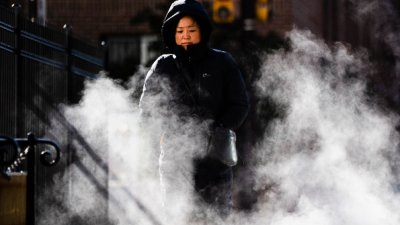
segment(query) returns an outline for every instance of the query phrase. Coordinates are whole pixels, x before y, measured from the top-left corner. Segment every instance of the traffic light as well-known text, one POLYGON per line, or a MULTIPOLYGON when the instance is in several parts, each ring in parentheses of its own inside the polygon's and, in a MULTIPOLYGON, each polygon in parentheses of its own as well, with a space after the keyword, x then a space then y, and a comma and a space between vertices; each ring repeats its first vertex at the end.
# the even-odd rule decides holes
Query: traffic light
POLYGON ((234 11, 235 7, 234 4, 234 0, 213 0, 213 4, 212 8, 213 14, 213 21, 216 23, 232 23, 235 19, 235 15, 234 11))
POLYGON ((262 22, 266 22, 270 19, 271 13, 271 4, 269 0, 256 0, 255 7, 255 9, 256 19, 262 22))

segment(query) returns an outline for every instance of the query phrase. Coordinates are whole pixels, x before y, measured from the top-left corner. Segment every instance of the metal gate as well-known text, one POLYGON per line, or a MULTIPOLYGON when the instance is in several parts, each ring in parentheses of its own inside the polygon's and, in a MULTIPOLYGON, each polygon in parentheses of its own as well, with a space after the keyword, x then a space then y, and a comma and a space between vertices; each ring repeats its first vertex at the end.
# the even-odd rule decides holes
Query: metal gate
MULTIPOLYGON (((54 167, 46 167, 40 162, 42 150, 34 151, 29 163, 22 163, 11 168, 15 171, 1 171, 0 180, 0 224, 36 224, 36 218, 46 214, 36 207, 38 200, 49 187, 53 185, 52 176, 61 171, 68 176, 68 168, 73 162, 88 176, 96 190, 100 190, 100 201, 107 202, 107 166, 97 157, 92 149, 85 142, 63 116, 57 107, 60 103, 73 104, 79 101, 85 80, 90 79, 95 79, 100 71, 104 69, 104 48, 92 46, 74 37, 69 26, 65 25, 63 29, 54 29, 34 23, 22 17, 20 5, 13 5, 12 9, 0 6, 0 135, 4 138, 0 138, 0 170, 10 170, 10 166, 4 164, 14 158, 13 147, 7 147, 7 141, 14 140, 21 143, 28 140, 27 133, 31 132, 37 137, 44 137, 58 144, 62 156, 59 162, 54 167), (70 144, 72 140, 79 143, 82 148, 78 149, 98 163, 102 175, 93 174, 84 164, 76 160, 75 154, 76 150, 70 144), (57 132, 53 131, 54 124, 60 127, 57 132), (60 134, 60 130, 65 131, 60 134)), ((62 193, 69 196, 75 189, 72 179, 62 193)), ((98 204, 105 206, 99 209, 107 217, 107 204, 98 204)), ((21 148, 23 150, 29 147, 29 143, 21 148)))

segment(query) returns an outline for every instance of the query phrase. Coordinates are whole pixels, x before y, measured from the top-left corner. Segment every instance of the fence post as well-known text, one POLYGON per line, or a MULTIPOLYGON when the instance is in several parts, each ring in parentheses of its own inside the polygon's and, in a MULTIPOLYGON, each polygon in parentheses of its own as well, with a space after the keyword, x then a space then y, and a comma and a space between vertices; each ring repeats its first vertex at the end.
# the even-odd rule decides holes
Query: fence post
POLYGON ((22 110, 23 108, 23 86, 21 72, 21 43, 20 30, 21 4, 16 3, 11 6, 14 10, 14 62, 15 84, 15 94, 16 98, 15 109, 15 132, 14 130, 16 136, 21 136, 23 132, 22 131, 24 123, 22 110))
POLYGON ((72 98, 72 82, 72 54, 71 56, 72 50, 72 29, 70 25, 66 24, 63 27, 65 34, 65 48, 67 57, 66 58, 67 81, 67 103, 70 103, 72 98))
MULTIPOLYGON (((64 24, 63 28, 65 33, 65 44, 66 64, 67 78, 66 82, 67 88, 67 93, 66 103, 69 104, 71 103, 73 86, 72 71, 72 54, 71 56, 72 51, 71 38, 72 28, 69 24, 64 24)), ((70 168, 69 166, 73 163, 74 151, 72 143, 74 137, 74 133, 69 127, 67 130, 67 137, 65 145, 66 151, 67 152, 65 160, 66 164, 66 168, 70 168)), ((66 186, 68 195, 68 203, 71 199, 72 181, 72 173, 71 169, 66 169, 66 176, 68 176, 68 185, 66 186)), ((66 217, 69 218, 69 213, 66 217)))
POLYGON ((103 58, 103 68, 106 72, 107 71, 109 70, 108 65, 109 48, 109 45, 108 40, 102 40, 100 44, 102 48, 104 53, 103 58))
POLYGON ((36 223, 36 217, 35 219, 36 211, 35 199, 36 189, 36 154, 35 145, 34 140, 35 142, 35 136, 31 133, 29 133, 27 137, 28 144, 27 149, 27 151, 28 149, 26 163, 27 161, 27 175, 26 202, 26 224, 29 225, 35 225, 36 223))

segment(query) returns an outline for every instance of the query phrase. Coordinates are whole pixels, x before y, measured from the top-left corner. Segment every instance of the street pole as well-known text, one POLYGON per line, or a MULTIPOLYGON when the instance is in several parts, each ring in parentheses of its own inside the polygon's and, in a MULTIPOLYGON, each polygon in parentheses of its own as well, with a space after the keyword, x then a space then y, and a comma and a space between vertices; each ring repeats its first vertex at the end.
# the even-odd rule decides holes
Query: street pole
POLYGON ((254 13, 255 7, 255 0, 241 0, 241 4, 242 32, 242 46, 246 48, 253 38, 254 37, 255 21, 255 11, 254 13))

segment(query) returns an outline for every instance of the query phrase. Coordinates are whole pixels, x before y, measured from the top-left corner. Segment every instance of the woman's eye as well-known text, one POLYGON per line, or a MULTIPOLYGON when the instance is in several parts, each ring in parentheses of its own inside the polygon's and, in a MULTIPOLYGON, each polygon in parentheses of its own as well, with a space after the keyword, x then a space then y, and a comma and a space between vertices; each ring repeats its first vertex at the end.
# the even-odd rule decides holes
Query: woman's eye
POLYGON ((177 32, 176 30, 176 33, 180 33, 179 34, 184 32, 182 30, 178 30, 177 32))

